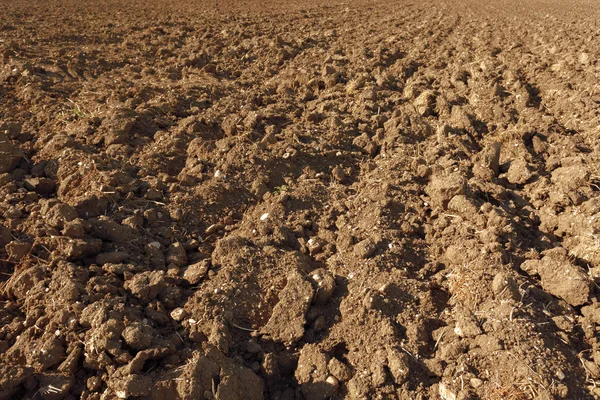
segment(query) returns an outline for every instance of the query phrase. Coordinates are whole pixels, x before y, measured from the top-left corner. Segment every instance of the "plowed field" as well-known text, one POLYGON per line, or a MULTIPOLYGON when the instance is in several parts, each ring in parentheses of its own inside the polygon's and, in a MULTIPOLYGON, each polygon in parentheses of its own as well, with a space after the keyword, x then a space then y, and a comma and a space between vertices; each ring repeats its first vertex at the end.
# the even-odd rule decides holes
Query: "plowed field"
POLYGON ((596 1, 322 1, 125 1, 17 0, 0 5, 0 399, 204 399, 233 400, 419 399, 600 399, 600 15, 596 1))

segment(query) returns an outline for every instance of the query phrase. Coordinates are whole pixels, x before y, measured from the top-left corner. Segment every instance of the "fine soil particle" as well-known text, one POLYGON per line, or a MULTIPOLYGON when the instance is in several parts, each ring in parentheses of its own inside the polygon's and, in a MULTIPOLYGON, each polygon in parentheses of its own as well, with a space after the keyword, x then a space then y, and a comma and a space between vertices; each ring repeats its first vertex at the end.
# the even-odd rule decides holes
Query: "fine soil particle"
POLYGON ((0 399, 125 399, 316 400, 335 399, 600 399, 600 120, 598 7, 589 0, 421 1, 227 1, 17 0, 3 3, 0 27, 0 399))

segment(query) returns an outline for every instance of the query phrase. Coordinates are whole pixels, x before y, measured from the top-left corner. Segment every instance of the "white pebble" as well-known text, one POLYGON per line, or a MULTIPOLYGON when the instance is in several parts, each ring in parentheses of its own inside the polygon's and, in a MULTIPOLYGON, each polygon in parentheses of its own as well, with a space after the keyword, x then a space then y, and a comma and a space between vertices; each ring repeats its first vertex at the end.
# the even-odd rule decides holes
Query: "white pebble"
POLYGON ((175 308, 170 314, 170 315, 173 319, 177 321, 181 321, 183 319, 184 309, 182 308, 175 308))
POLYGON ((326 380, 326 382, 333 386, 337 387, 339 382, 334 376, 329 376, 326 380))

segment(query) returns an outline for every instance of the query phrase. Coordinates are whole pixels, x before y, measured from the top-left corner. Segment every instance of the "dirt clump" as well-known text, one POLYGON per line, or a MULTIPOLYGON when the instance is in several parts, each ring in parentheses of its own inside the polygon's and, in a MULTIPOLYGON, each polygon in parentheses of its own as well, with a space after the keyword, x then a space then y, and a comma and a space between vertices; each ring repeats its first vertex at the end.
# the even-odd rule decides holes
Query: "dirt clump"
POLYGON ((305 315, 312 300, 314 293, 312 285, 298 274, 294 274, 288 278, 286 286, 278 293, 279 301, 273 309, 273 313, 266 325, 263 326, 261 333, 270 337, 274 340, 290 344, 299 340, 304 335, 304 326, 306 322, 305 315))
POLYGON ((16 146, 12 142, 9 137, 4 134, 0 133, 0 153, 1 157, 0 166, 0 173, 7 173, 11 172, 16 168, 18 164, 21 159, 22 155, 16 146))
POLYGON ((541 260, 529 260, 523 263, 520 268, 531 275, 536 274, 540 276, 542 287, 551 294, 563 299, 572 306, 579 306, 588 303, 592 283, 588 275, 581 268, 574 264, 569 258, 566 249, 555 248, 546 253, 541 260))

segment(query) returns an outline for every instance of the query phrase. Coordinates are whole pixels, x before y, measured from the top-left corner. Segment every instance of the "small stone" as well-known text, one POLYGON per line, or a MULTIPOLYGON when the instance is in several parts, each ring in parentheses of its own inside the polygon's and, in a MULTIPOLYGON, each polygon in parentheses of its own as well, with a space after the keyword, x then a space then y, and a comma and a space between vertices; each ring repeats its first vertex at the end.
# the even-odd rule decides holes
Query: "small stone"
POLYGON ((209 260, 204 260, 197 263, 188 266, 185 271, 183 275, 183 279, 185 279, 191 285, 196 285, 201 282, 204 277, 207 273, 209 269, 209 260))
POLYGON ((354 253, 358 258, 365 259, 371 257, 375 252, 377 246, 375 242, 371 238, 367 238, 354 245, 354 253))
POLYGON ((470 385, 474 388, 478 388, 482 386, 484 381, 478 378, 471 378, 470 381, 470 385))
POLYGON ((256 196, 261 199, 264 195, 264 194, 268 192, 268 185, 267 187, 268 180, 263 177, 261 177, 254 180, 251 187, 251 192, 256 196))
POLYGON ((6 121, 0 125, 0 132, 4 133, 6 135, 11 139, 17 139, 20 134, 21 134, 22 130, 22 126, 20 123, 13 121, 6 121))
POLYGON ((337 389, 337 387, 339 384, 339 383, 338 379, 333 376, 328 376, 325 382, 334 387, 337 389))
POLYGON ((307 246, 310 254, 313 255, 319 253, 322 249, 324 245, 324 242, 320 239, 316 237, 312 237, 314 238, 310 238, 307 242, 307 246))
POLYGON ((139 229, 139 227, 143 226, 144 220, 141 214, 135 214, 131 216, 126 218, 122 220, 122 225, 130 227, 132 229, 139 229))
POLYGON ((171 318, 173 318, 175 321, 180 322, 185 318, 185 311, 184 309, 180 307, 173 310, 170 314, 171 318))
POLYGON ((439 387, 438 388, 440 397, 444 400, 457 400, 457 397, 455 393, 451 391, 451 390, 447 385, 443 383, 439 383, 439 387))
POLYGON ((198 240, 194 239, 189 239, 191 240, 186 241, 183 245, 186 252, 190 252, 195 250, 199 248, 200 243, 198 240))
MULTIPOLYGON (((156 223, 158 219, 158 215, 156 210, 154 209, 147 209, 149 210, 145 210, 143 214, 146 221, 150 224, 156 223)), ((126 226, 129 226, 129 224, 126 224, 126 226)))

